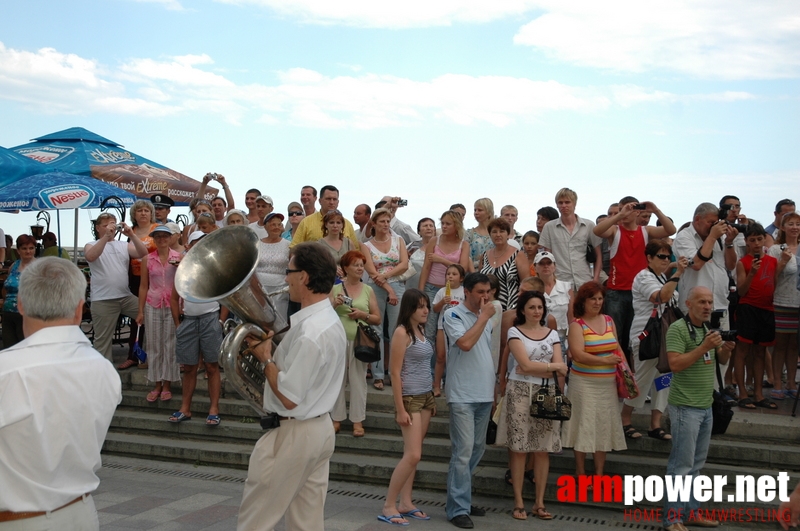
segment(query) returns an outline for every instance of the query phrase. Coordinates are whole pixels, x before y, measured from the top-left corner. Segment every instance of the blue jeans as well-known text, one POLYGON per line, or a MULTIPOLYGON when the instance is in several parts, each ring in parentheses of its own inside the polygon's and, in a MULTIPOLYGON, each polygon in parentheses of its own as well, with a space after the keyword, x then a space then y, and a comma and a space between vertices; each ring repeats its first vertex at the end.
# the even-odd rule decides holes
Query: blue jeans
POLYGON ((491 413, 492 402, 482 402, 480 403, 450 403, 450 418, 451 456, 447 481, 446 515, 449 520, 459 515, 469 515, 471 504, 471 477, 484 453, 486 441, 486 434, 491 413))
MULTIPOLYGON (((699 474, 706 461, 710 440, 713 422, 712 410, 683 406, 668 405, 668 412, 671 423, 672 449, 668 460, 666 476, 689 476, 693 477, 699 474)), ((690 512, 699 509, 700 503, 692 495, 689 502, 666 502, 664 510, 664 526, 670 525, 676 522, 687 522, 690 512)))
POLYGON ((605 296, 605 313, 613 318, 617 331, 617 336, 619 344, 625 354, 630 365, 633 366, 633 362, 630 351, 630 335, 631 327, 634 316, 634 311, 632 303, 632 291, 623 291, 608 289, 605 296))
MULTIPOLYGON (((393 306, 388 304, 388 292, 382 288, 369 281, 368 285, 372 288, 375 293, 379 308, 379 314, 381 317, 381 324, 372 326, 381 338, 383 338, 384 318, 386 315, 389 338, 391 339, 397 324, 397 319, 399 314, 400 302, 405 291, 405 284, 397 281, 390 281, 389 283, 396 295, 398 300, 398 304, 393 306)), ((374 380, 383 380, 385 376, 384 364, 385 360, 385 342, 381 341, 380 345, 381 355, 381 360, 372 364, 372 372, 374 380)))
POLYGON ((435 296, 441 288, 426 282, 424 292, 428 297, 431 304, 431 309, 429 313, 427 321, 425 325, 425 336, 432 346, 434 350, 434 355, 431 360, 431 371, 434 373, 436 361, 436 341, 439 313, 434 312, 432 308, 433 302, 435 296))

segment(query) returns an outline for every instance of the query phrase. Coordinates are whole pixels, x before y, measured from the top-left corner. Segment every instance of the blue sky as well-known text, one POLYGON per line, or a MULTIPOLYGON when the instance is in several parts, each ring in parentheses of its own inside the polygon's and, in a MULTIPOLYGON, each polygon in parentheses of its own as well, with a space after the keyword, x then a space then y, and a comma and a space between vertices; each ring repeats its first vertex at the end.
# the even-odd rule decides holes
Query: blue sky
MULTIPOLYGON (((227 175, 238 202, 250 186, 272 195, 279 210, 298 198, 301 185, 335 184, 342 190, 340 207, 349 215, 359 202, 375 203, 386 192, 409 198, 409 205, 399 216, 412 224, 425 215, 437 218, 453 201, 470 205, 478 197, 491 197, 497 209, 510 202, 520 209, 519 230, 534 227, 536 209, 553 203, 554 192, 565 185, 579 192, 578 214, 592 219, 625 194, 653 201, 677 221, 687 221, 698 202, 715 201, 728 192, 740 196, 746 215, 769 224, 774 204, 784 197, 796 198, 800 173, 800 13, 795 2, 709 1, 600 2, 587 0, 460 0, 388 2, 312 0, 122 0, 63 2, 29 0, 3 4, 0 19, 0 145, 8 148, 57 130, 79 125, 120 143, 128 149, 198 179, 209 170, 227 175)), ((0 226, 15 236, 26 229, 33 215, 0 214, 0 226)), ((96 212, 81 213, 82 226, 96 212)), ((82 230, 81 245, 90 237, 82 230)))

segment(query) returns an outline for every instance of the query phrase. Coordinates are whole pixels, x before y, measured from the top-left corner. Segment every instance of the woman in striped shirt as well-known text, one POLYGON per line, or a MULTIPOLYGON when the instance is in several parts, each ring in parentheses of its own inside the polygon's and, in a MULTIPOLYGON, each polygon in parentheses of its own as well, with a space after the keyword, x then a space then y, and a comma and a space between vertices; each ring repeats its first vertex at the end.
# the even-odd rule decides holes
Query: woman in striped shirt
POLYGON ((619 451, 627 448, 618 409, 618 399, 615 380, 616 366, 623 359, 615 353, 619 350, 614 323, 611 317, 602 313, 604 288, 596 282, 588 282, 580 286, 572 309, 576 320, 569 325, 568 339, 573 362, 567 394, 572 403, 572 417, 563 425, 562 442, 564 447, 574 449, 577 475, 585 475, 585 453, 593 453, 595 469, 594 474, 603 475, 606 452, 613 450, 619 451))
POLYGON ((431 372, 432 346, 425 336, 425 326, 430 309, 430 302, 426 294, 416 289, 410 289, 402 296, 396 328, 391 341, 390 369, 397 422, 400 426, 404 442, 404 455, 393 472, 382 512, 377 519, 395 525, 408 525, 408 518, 430 520, 429 516, 414 506, 411 495, 416 468, 421 458, 422 444, 429 425, 431 416, 435 415, 435 401, 433 395, 433 380, 431 372))

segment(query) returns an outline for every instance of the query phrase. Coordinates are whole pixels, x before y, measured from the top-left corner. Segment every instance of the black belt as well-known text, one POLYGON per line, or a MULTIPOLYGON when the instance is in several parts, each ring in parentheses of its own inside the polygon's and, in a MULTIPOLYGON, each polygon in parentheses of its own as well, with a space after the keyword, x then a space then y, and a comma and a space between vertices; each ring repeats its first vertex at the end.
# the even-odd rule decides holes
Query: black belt
POLYGON ((324 413, 320 415, 313 417, 305 419, 299 419, 295 417, 289 417, 281 416, 276 413, 269 413, 261 418, 260 422, 262 429, 266 430, 273 429, 280 427, 280 422, 283 421, 294 420, 303 421, 310 420, 321 417, 329 413, 324 413))

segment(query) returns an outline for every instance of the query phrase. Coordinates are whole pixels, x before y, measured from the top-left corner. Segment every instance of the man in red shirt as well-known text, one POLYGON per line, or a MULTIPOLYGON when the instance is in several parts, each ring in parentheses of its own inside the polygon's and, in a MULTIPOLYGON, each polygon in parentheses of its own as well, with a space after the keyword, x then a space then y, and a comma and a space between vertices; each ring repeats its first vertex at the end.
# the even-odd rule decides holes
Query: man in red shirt
POLYGON ((611 316, 615 323, 619 342, 628 359, 629 364, 633 366, 629 345, 631 324, 634 316, 632 301, 632 284, 635 276, 648 265, 644 250, 650 239, 665 238, 677 232, 671 220, 658 209, 653 202, 640 203, 635 197, 627 196, 619 200, 619 212, 602 219, 593 230, 595 235, 605 238, 609 244, 610 267, 606 284, 605 313, 611 316), (661 222, 661 226, 641 226, 636 223, 641 212, 654 213, 661 222))

